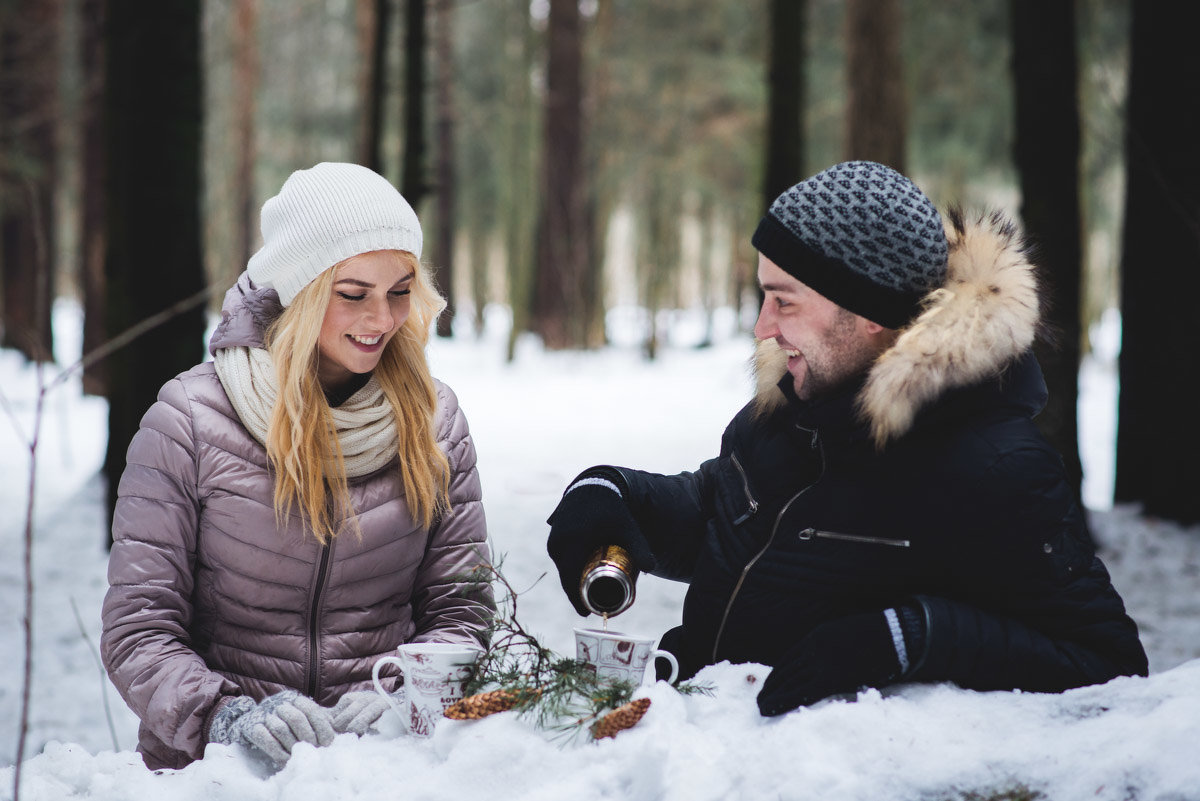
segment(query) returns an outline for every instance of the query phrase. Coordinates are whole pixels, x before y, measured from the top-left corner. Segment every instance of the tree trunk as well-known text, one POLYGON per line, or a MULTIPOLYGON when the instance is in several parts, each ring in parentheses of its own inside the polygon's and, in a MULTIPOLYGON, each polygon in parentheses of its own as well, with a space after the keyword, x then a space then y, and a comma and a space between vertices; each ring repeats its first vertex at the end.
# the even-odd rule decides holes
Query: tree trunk
POLYGON ((474 311, 473 325, 478 338, 483 336, 485 322, 485 309, 488 297, 488 263, 492 240, 486 229, 477 228, 469 241, 470 253, 470 290, 474 311))
POLYGON ((768 110, 765 168, 763 183, 764 212, 779 195, 803 178, 803 156, 804 138, 802 121, 805 96, 804 86, 805 36, 807 0, 771 0, 769 21, 768 110))
MULTIPOLYGON (((608 343, 607 335, 604 267, 607 257, 607 232, 620 199, 623 187, 620 182, 592 180, 586 180, 585 220, 588 232, 587 238, 588 250, 587 263, 593 266, 587 277, 588 284, 583 288, 586 298, 584 339, 586 348, 600 348, 608 343)), ((585 102, 593 121, 616 111, 613 102, 616 86, 614 59, 610 55, 615 45, 614 32, 620 10, 614 0, 597 0, 595 14, 592 20, 587 45, 583 50, 581 63, 588 76, 585 102)), ((612 174, 613 150, 602 145, 584 148, 584 174, 588 176, 612 174)))
POLYGON ((845 158, 876 161, 904 173, 905 169, 906 132, 907 126, 901 48, 902 15, 899 0, 846 0, 847 72, 848 95, 846 119, 845 158))
POLYGON ((1080 132, 1074 10, 1070 2, 1045 4, 1034 0, 1012 0, 1013 71, 1015 92, 1015 156, 1022 196, 1021 215, 1027 235, 1036 246, 1037 260, 1051 300, 1046 318, 1052 327, 1056 342, 1038 343, 1037 352, 1049 390, 1049 402, 1037 421, 1042 431, 1061 454, 1077 496, 1080 492, 1082 472, 1078 442, 1077 409, 1081 334, 1080 311, 1082 264, 1080 185, 1080 132))
MULTIPOLYGON (((200 213, 201 113, 200 0, 173 0, 159 3, 112 2, 106 21, 107 66, 106 103, 108 197, 106 223, 107 230, 108 332, 111 337, 143 319, 201 291, 204 286, 200 213)), ((145 411, 153 402, 162 384, 203 357, 204 310, 197 307, 177 316, 113 355, 109 361, 109 439, 105 463, 110 519, 128 445, 145 411)))
POLYGON ((244 266, 255 249, 255 222, 258 216, 255 201, 255 143, 256 133, 255 118, 256 104, 255 100, 259 74, 257 36, 258 0, 237 0, 234 25, 235 78, 234 85, 234 130, 237 167, 234 177, 235 207, 236 216, 234 226, 237 265, 244 266))
POLYGON ((667 178, 660 172, 655 171, 648 176, 644 205, 639 216, 642 224, 638 237, 640 257, 639 270, 643 286, 641 294, 647 311, 648 327, 644 344, 644 352, 647 359, 652 360, 656 358, 661 342, 658 316, 666 303, 670 289, 677 284, 680 256, 680 222, 682 213, 681 198, 674 185, 666 186, 667 178))
POLYGON ((719 304, 727 300, 721 291, 713 265, 713 257, 716 227, 715 204, 712 196, 706 193, 702 196, 697 218, 700 226, 699 265, 699 274, 701 297, 704 313, 704 334, 698 346, 702 348, 711 347, 714 343, 714 316, 719 304))
POLYGON ((358 157, 359 163, 381 174, 384 170, 381 142, 384 98, 386 88, 384 78, 389 26, 389 0, 371 0, 371 2, 359 2, 356 8, 362 67, 360 73, 360 95, 363 112, 359 130, 358 157))
MULTIPOLYGON (((82 63, 84 79, 82 90, 82 139, 83 145, 81 193, 82 216, 80 242, 82 304, 84 313, 82 350, 85 354, 97 349, 106 339, 105 315, 106 303, 106 285, 104 267, 106 241, 104 221, 105 197, 105 151, 103 99, 105 61, 104 46, 104 17, 108 0, 83 0, 81 12, 82 26, 82 63)), ((100 396, 107 395, 107 361, 101 360, 88 365, 83 372, 82 386, 85 393, 100 396)))
POLYGON ((434 43, 436 80, 436 134, 437 146, 436 169, 437 203, 435 249, 435 281, 441 294, 446 298, 447 307, 437 322, 437 334, 442 337, 450 337, 455 313, 454 294, 453 247, 456 218, 455 209, 455 166, 453 85, 454 77, 453 38, 453 12, 454 0, 438 0, 435 19, 434 43))
POLYGON ((542 184, 539 223, 533 325, 548 349, 586 347, 588 339, 588 291, 591 275, 586 186, 583 167, 582 78, 582 27, 577 0, 550 0, 547 34, 548 52, 544 106, 542 184))
POLYGON ((508 162, 506 173, 511 178, 503 183, 505 248, 508 277, 508 290, 512 319, 506 351, 507 362, 515 359, 518 336, 531 327, 534 273, 534 226, 530 212, 536 205, 536 194, 533 181, 534 165, 533 153, 536 127, 532 119, 533 104, 530 87, 530 77, 534 67, 533 33, 529 17, 529 6, 527 0, 510 0, 513 6, 505 33, 510 44, 506 48, 506 83, 515 113, 509 115, 504 126, 505 140, 504 152, 508 162))
POLYGON ((425 108, 425 49, 426 45, 425 0, 407 0, 406 6, 404 55, 404 118, 403 122, 404 142, 401 193, 419 214, 421 203, 427 190, 427 184, 424 171, 426 155, 425 108))
POLYGON ((57 178, 56 129, 58 114, 58 50, 62 11, 59 0, 20 0, 0 9, 0 294, 3 298, 0 332, 0 347, 14 348, 30 360, 53 361, 51 308, 54 296, 55 243, 56 237, 54 193, 57 178))
POLYGON ((1198 14, 1191 4, 1135 3, 1133 7, 1127 122, 1127 171, 1125 220, 1122 250, 1122 347, 1119 364, 1120 387, 1115 500, 1142 503, 1146 514, 1190 524, 1200 520, 1200 427, 1194 424, 1196 402, 1192 388, 1200 384, 1200 331, 1194 323, 1196 298, 1200 296, 1200 152, 1200 116, 1181 112, 1181 88, 1200 85, 1200 59, 1193 42, 1198 14))

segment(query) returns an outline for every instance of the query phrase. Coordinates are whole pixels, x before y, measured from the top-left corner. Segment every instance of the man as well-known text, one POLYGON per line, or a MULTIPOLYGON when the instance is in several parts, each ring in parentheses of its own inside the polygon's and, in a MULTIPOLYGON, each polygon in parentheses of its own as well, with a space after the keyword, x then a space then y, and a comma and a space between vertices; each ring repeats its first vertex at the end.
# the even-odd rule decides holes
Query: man
POLYGON ((693 472, 667 476, 611 466, 592 467, 573 482, 550 518, 548 548, 568 597, 583 615, 579 579, 588 557, 601 545, 622 545, 642 571, 690 583, 680 626, 665 634, 662 646, 677 655, 683 677, 720 661, 761 663, 773 667, 757 699, 763 715, 780 714, 832 695, 899 682, 954 682, 965 688, 1057 691, 1148 671, 1135 626, 1084 532, 1082 515, 1060 461, 1032 422, 1046 401, 1045 383, 1030 349, 1040 322, 1036 277, 1013 227, 998 216, 969 221, 954 213, 945 227, 934 205, 903 175, 870 161, 836 164, 777 197, 753 236, 765 300, 756 326, 758 394, 725 430, 720 455, 693 472))

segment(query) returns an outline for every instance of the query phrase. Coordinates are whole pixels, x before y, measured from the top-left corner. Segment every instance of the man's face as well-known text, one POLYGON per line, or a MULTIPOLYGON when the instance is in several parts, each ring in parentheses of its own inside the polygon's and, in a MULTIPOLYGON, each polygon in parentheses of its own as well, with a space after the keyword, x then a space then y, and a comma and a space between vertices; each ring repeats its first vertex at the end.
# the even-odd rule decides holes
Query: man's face
POLYGON ((773 338, 788 355, 787 368, 792 377, 796 395, 805 401, 823 396, 851 379, 863 374, 892 339, 892 332, 835 304, 806 285, 760 254, 757 278, 766 296, 753 334, 760 340, 773 338))

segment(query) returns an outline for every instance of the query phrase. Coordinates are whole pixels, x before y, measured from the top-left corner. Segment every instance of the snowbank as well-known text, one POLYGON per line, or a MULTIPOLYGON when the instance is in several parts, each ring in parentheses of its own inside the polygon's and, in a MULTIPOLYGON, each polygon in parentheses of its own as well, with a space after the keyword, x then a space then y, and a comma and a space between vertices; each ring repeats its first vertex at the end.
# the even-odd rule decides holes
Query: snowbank
MULTIPOLYGON (((907 686, 886 697, 870 690, 852 702, 834 700, 775 719, 760 718, 753 698, 766 671, 759 666, 721 664, 704 670, 698 678, 713 685, 713 696, 681 696, 663 683, 646 689, 652 707, 637 726, 601 743, 561 744, 511 712, 474 722, 443 721, 430 741, 382 735, 344 735, 327 750, 301 746, 281 772, 268 776, 235 750, 213 745, 205 759, 182 770, 150 774, 130 752, 91 754, 81 747, 54 743, 25 764, 23 797, 29 801, 87 798, 96 801, 204 800, 209 801, 477 798, 557 801, 561 799, 657 799, 687 801, 742 799, 917 799, 1004 788, 1020 783, 1053 799, 1195 798, 1200 790, 1200 763, 1194 755, 1200 733, 1200 660, 1147 679, 1126 679, 1056 695, 966 692, 949 686, 907 686)), ((0 785, 11 785, 11 767, 0 774, 0 785)))

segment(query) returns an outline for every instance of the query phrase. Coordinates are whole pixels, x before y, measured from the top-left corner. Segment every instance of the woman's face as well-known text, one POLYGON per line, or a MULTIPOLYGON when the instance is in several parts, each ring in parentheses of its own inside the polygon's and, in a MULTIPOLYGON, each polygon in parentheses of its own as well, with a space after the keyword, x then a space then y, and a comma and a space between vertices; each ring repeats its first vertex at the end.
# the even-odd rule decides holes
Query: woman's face
POLYGON ((373 251, 351 258, 338 267, 318 341, 318 379, 325 390, 334 389, 351 379, 352 375, 369 373, 375 369, 386 345, 407 319, 410 309, 410 292, 415 276, 409 265, 399 258, 395 251, 373 251))

